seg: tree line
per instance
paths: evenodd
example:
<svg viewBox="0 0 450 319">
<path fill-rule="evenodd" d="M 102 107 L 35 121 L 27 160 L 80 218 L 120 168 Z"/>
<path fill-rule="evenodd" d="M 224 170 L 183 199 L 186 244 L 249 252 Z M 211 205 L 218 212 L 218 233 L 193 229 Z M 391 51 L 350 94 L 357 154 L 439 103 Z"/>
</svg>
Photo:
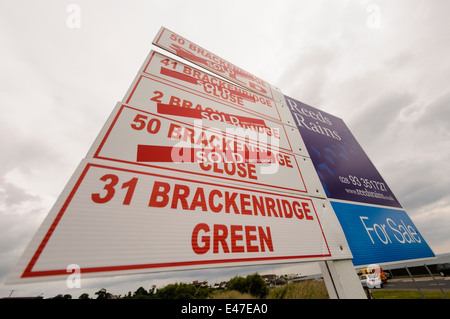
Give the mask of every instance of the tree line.
<svg viewBox="0 0 450 319">
<path fill-rule="evenodd" d="M 153 285 L 147 291 L 144 287 L 140 287 L 134 292 L 129 291 L 125 296 L 116 296 L 107 291 L 105 288 L 101 288 L 99 291 L 95 292 L 96 296 L 91 298 L 87 293 L 81 294 L 78 299 L 149 299 L 206 299 L 212 296 L 215 291 L 220 290 L 236 290 L 242 293 L 247 293 L 257 298 L 265 298 L 269 291 L 264 279 L 257 273 L 245 277 L 235 276 L 228 281 L 226 288 L 216 288 L 197 286 L 192 284 L 180 283 L 170 284 L 157 290 L 155 285 Z M 62 295 L 60 294 L 50 299 L 72 299 L 71 294 Z"/>
</svg>

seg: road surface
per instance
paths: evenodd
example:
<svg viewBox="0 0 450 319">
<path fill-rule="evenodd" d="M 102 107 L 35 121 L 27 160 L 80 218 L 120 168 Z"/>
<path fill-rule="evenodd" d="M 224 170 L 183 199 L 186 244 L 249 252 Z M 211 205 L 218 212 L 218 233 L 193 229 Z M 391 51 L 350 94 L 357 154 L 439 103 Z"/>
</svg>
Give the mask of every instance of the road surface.
<svg viewBox="0 0 450 319">
<path fill-rule="evenodd" d="M 430 277 L 420 277 L 414 278 L 416 285 L 422 290 L 436 290 L 443 289 L 446 293 L 450 299 L 450 277 L 445 277 L 435 276 L 436 282 Z M 417 290 L 415 285 L 411 278 L 407 277 L 403 277 L 401 278 L 397 278 L 389 279 L 387 283 L 383 285 L 382 289 L 391 290 Z"/>
</svg>

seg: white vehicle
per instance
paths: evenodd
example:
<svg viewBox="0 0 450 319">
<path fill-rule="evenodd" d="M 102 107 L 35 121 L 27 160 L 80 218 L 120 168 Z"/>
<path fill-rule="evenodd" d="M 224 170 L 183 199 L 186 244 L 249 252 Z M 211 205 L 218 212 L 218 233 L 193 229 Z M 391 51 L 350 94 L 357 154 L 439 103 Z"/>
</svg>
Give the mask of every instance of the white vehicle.
<svg viewBox="0 0 450 319">
<path fill-rule="evenodd" d="M 361 281 L 361 284 L 365 287 L 372 289 L 373 288 L 381 288 L 382 286 L 382 282 L 380 278 L 377 275 L 373 274 L 369 274 L 367 275 L 363 275 L 360 277 Z"/>
</svg>

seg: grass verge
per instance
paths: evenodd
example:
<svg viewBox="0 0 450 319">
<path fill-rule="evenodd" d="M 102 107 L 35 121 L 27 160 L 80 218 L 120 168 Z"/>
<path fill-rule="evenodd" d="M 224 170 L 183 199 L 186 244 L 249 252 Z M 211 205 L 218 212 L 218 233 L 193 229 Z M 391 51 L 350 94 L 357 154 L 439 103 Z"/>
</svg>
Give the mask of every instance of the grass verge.
<svg viewBox="0 0 450 319">
<path fill-rule="evenodd" d="M 306 281 L 298 282 L 284 285 L 279 287 L 271 288 L 268 295 L 265 299 L 330 299 L 324 282 L 320 282 L 312 280 L 308 280 Z M 244 294 L 239 292 L 235 290 L 224 290 L 220 291 L 214 292 L 210 298 L 213 299 L 258 299 L 250 294 Z"/>
<path fill-rule="evenodd" d="M 271 289 L 266 299 L 330 299 L 325 285 L 323 281 L 307 280 L 290 284 L 289 284 Z"/>
<path fill-rule="evenodd" d="M 392 290 L 371 290 L 372 295 L 374 299 L 423 299 L 419 291 Z M 444 295 L 439 291 L 422 291 L 426 299 L 445 299 Z M 450 294 L 449 291 L 444 291 L 449 298 Z"/>
</svg>

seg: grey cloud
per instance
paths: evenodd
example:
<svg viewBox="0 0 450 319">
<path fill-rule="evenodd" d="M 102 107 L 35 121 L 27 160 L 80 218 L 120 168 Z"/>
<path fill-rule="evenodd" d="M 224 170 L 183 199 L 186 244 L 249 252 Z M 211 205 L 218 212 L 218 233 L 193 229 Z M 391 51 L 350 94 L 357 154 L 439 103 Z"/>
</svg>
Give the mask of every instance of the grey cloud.
<svg viewBox="0 0 450 319">
<path fill-rule="evenodd" d="M 335 45 L 329 45 L 319 44 L 309 48 L 296 57 L 296 61 L 291 62 L 281 77 L 282 80 L 279 85 L 285 93 L 286 92 L 294 98 L 298 99 L 305 103 L 312 105 L 320 105 L 323 103 L 322 96 L 324 88 L 327 83 L 327 76 L 334 61 L 337 57 Z"/>
<path fill-rule="evenodd" d="M 13 184 L 9 183 L 2 178 L 0 181 L 0 202 L 7 207 L 18 205 L 26 201 L 36 201 L 41 199 L 39 197 L 28 193 L 24 190 L 17 187 Z"/>
<path fill-rule="evenodd" d="M 434 132 L 439 133 L 439 132 L 444 133 L 446 138 L 450 133 L 450 90 L 448 90 L 440 96 L 435 100 L 430 102 L 425 109 L 422 117 L 421 117 L 416 121 L 417 125 L 421 128 L 425 128 Z"/>
<path fill-rule="evenodd" d="M 358 112 L 358 117 L 354 118 L 347 124 L 352 127 L 355 132 L 357 132 L 358 138 L 362 144 L 370 147 L 370 144 L 381 136 L 385 134 L 385 130 L 395 122 L 401 110 L 410 104 L 415 99 L 411 94 L 398 92 L 389 92 L 378 96 L 367 104 L 363 106 L 364 108 Z"/>
<path fill-rule="evenodd" d="M 23 133 L 12 125 L 2 120 L 0 122 L 0 133 L 2 144 L 3 153 L 8 155 L 0 157 L 0 172 L 4 174 L 10 170 L 10 169 L 19 167 L 26 172 L 30 172 L 34 166 L 38 166 L 42 163 L 45 163 L 53 160 L 58 157 L 57 151 L 37 136 L 30 135 L 27 133 Z"/>
<path fill-rule="evenodd" d="M 450 167 L 446 164 L 450 162 L 450 156 L 448 152 L 443 154 L 437 154 L 435 158 L 427 156 L 423 157 L 418 154 L 415 156 L 406 155 L 404 157 L 398 149 L 397 159 L 390 162 L 385 170 L 388 173 L 386 178 L 405 208 L 417 211 L 426 206 L 441 201 L 446 201 L 450 200 L 450 195 L 448 191 L 450 188 L 450 180 L 444 177 L 450 175 Z"/>
<path fill-rule="evenodd" d="M 36 226 L 42 221 L 45 213 L 36 200 L 30 202 L 39 208 L 25 210 L 18 208 L 19 205 L 18 198 L 16 198 L 16 203 L 7 206 L 0 210 L 0 218 L 2 221 L 0 224 L 0 282 L 4 281 L 12 268 L 16 263 L 30 241 L 33 235 L 37 230 Z M 26 204 L 28 195 L 25 193 L 18 197 L 24 198 L 19 203 Z"/>
</svg>

